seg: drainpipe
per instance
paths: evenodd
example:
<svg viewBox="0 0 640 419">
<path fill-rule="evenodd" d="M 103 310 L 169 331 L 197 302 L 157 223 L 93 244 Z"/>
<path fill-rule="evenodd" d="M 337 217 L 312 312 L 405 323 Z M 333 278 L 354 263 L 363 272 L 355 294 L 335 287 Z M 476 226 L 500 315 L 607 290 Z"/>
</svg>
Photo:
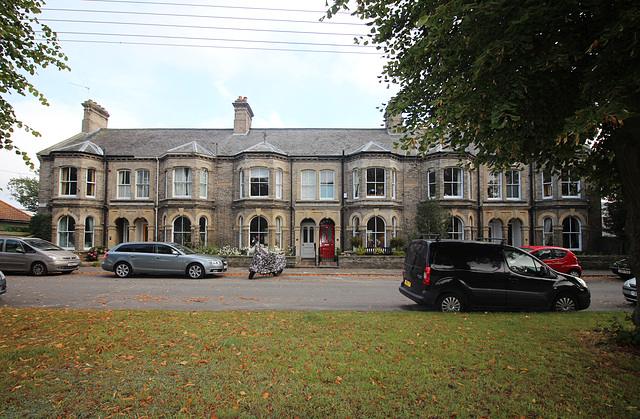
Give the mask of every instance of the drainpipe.
<svg viewBox="0 0 640 419">
<path fill-rule="evenodd" d="M 157 241 L 158 235 L 159 226 L 158 225 L 158 217 L 159 195 L 159 159 L 160 158 L 156 157 L 156 183 L 155 204 L 154 208 L 155 218 L 154 241 Z"/>
<path fill-rule="evenodd" d="M 290 218 L 290 241 L 291 245 L 297 260 L 297 247 L 295 243 L 295 235 L 294 216 L 294 212 L 293 199 L 294 195 L 293 186 L 293 180 L 294 176 L 293 169 L 293 158 L 290 158 Z"/>
<path fill-rule="evenodd" d="M 345 217 L 344 215 L 345 211 L 345 174 L 344 170 L 345 164 L 345 152 L 346 151 L 342 150 L 341 165 L 341 192 L 340 190 L 341 196 L 340 214 L 341 234 L 340 238 L 341 244 L 341 248 L 344 249 L 345 243 L 346 232 Z"/>
<path fill-rule="evenodd" d="M 108 188 L 109 166 L 109 162 L 105 157 L 105 165 L 104 188 L 103 213 L 103 243 L 105 247 L 108 247 Z"/>
</svg>

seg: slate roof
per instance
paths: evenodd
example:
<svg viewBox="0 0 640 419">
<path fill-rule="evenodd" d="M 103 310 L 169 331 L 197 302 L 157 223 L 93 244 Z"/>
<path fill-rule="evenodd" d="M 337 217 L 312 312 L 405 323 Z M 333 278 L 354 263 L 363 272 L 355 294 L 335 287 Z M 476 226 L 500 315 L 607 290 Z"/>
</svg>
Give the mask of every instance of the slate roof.
<svg viewBox="0 0 640 419">
<path fill-rule="evenodd" d="M 47 155 L 54 151 L 81 151 L 82 144 L 91 144 L 92 148 L 84 148 L 85 152 L 100 149 L 108 156 L 155 157 L 177 152 L 190 152 L 232 157 L 245 152 L 270 152 L 295 157 L 322 156 L 339 156 L 343 154 L 349 155 L 363 151 L 374 152 L 392 152 L 399 155 L 407 155 L 404 150 L 395 150 L 394 142 L 399 140 L 400 136 L 391 134 L 385 129 L 334 129 L 330 128 L 310 129 L 253 129 L 246 135 L 234 134 L 232 129 L 112 129 L 108 128 L 77 135 L 38 153 L 40 155 Z"/>
<path fill-rule="evenodd" d="M 28 214 L 10 205 L 3 201 L 0 201 L 0 220 L 4 221 L 8 221 L 24 223 L 29 223 L 31 216 Z"/>
</svg>

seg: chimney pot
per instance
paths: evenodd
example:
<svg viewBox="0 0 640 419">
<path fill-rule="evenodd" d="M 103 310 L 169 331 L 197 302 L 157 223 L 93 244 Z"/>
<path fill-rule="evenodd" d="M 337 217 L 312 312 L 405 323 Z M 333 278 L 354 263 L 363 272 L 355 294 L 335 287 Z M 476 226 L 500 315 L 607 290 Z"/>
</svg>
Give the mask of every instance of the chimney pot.
<svg viewBox="0 0 640 419">
<path fill-rule="evenodd" d="M 82 132 L 86 133 L 102 128 L 107 128 L 108 123 L 109 113 L 101 106 L 92 100 L 88 100 L 81 104 L 84 106 L 84 118 L 82 122 Z"/>
<path fill-rule="evenodd" d="M 248 102 L 246 97 L 239 96 L 239 97 L 233 104 L 235 109 L 234 128 L 234 134 L 239 134 L 246 135 L 250 131 L 252 118 L 254 115 L 252 110 Z"/>
</svg>

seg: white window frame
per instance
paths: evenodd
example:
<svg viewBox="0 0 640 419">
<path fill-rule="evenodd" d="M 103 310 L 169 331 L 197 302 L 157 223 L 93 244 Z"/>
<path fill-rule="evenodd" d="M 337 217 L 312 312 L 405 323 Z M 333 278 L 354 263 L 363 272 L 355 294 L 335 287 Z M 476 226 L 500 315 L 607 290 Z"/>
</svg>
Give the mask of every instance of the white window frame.
<svg viewBox="0 0 640 419">
<path fill-rule="evenodd" d="M 78 179 L 77 172 L 77 168 L 72 166 L 65 167 L 60 167 L 60 183 L 59 196 L 77 196 L 77 183 Z"/>
<path fill-rule="evenodd" d="M 377 198 L 381 199 L 386 197 L 386 169 L 379 167 L 372 167 L 366 169 L 366 193 L 367 198 Z M 381 170 L 382 172 L 382 180 L 378 180 L 378 176 Z M 369 179 L 372 172 L 374 174 L 373 179 Z M 382 190 L 382 194 L 378 192 L 381 186 Z"/>
<path fill-rule="evenodd" d="M 131 170 L 127 169 L 122 169 L 117 171 L 117 199 L 131 199 Z"/>
<path fill-rule="evenodd" d="M 561 180 L 561 193 L 563 198 L 577 198 L 581 197 L 581 189 L 580 180 L 573 180 L 569 171 L 568 173 L 563 174 Z"/>
<path fill-rule="evenodd" d="M 427 172 L 427 196 L 429 199 L 433 199 L 437 198 L 437 194 L 436 190 L 437 184 L 436 171 L 433 169 L 429 169 Z"/>
<path fill-rule="evenodd" d="M 549 171 L 544 171 L 541 173 L 542 181 L 542 193 L 543 199 L 549 199 L 553 198 L 553 174 Z"/>
<path fill-rule="evenodd" d="M 282 228 L 283 222 L 281 217 L 276 217 L 275 224 L 275 242 L 274 244 L 276 248 L 282 249 L 283 247 L 283 241 L 282 243 L 283 236 L 283 232 Z"/>
<path fill-rule="evenodd" d="M 563 247 L 575 251 L 582 251 L 582 225 L 578 217 L 572 216 L 567 216 L 563 221 Z M 572 226 L 571 220 L 575 220 L 577 224 L 577 231 L 575 231 L 571 228 Z M 573 236 L 577 236 L 577 246 L 570 246 L 574 240 L 570 237 Z M 565 222 L 568 221 L 570 229 L 565 231 Z M 567 237 L 569 238 L 569 242 L 567 244 Z"/>
<path fill-rule="evenodd" d="M 207 243 L 208 229 L 208 221 L 207 217 L 203 216 L 201 216 L 198 220 L 198 233 L 201 245 L 206 245 Z M 202 222 L 204 219 L 204 227 Z"/>
<path fill-rule="evenodd" d="M 191 168 L 185 167 L 174 167 L 173 184 L 173 197 L 192 197 L 192 172 Z"/>
<path fill-rule="evenodd" d="M 492 200 L 498 200 L 502 199 L 502 173 L 498 173 L 488 172 L 487 175 L 487 199 Z"/>
<path fill-rule="evenodd" d="M 321 170 L 319 175 L 320 177 L 320 200 L 331 200 L 335 199 L 335 172 L 332 170 Z"/>
<path fill-rule="evenodd" d="M 508 170 L 505 174 L 506 194 L 506 198 L 509 199 L 517 200 L 521 199 L 521 172 L 518 170 Z"/>
<path fill-rule="evenodd" d="M 545 246 L 554 246 L 554 236 L 553 219 L 550 217 L 545 217 L 543 220 L 543 240 L 542 244 Z"/>
<path fill-rule="evenodd" d="M 67 215 L 60 218 L 58 222 L 58 246 L 68 250 L 75 250 L 75 219 L 68 215 Z"/>
<path fill-rule="evenodd" d="M 86 190 L 86 196 L 89 197 L 95 197 L 96 195 L 96 190 L 97 184 L 96 179 L 97 173 L 96 169 L 92 168 L 88 168 L 90 169 L 87 169 Z"/>
<path fill-rule="evenodd" d="M 301 200 L 316 200 L 316 172 L 313 170 L 301 170 Z"/>
<path fill-rule="evenodd" d="M 268 198 L 269 194 L 269 169 L 265 167 L 252 167 L 250 170 L 250 198 Z M 266 193 L 261 193 L 265 184 L 266 186 Z M 259 193 L 254 195 L 254 185 Z"/>
<path fill-rule="evenodd" d="M 239 196 L 241 199 L 245 197 L 245 180 L 244 171 L 243 169 L 239 169 Z"/>
<path fill-rule="evenodd" d="M 461 218 L 457 216 L 453 216 L 451 219 L 451 230 L 449 233 L 450 239 L 457 240 L 465 240 L 464 227 L 464 223 Z"/>
<path fill-rule="evenodd" d="M 353 199 L 359 199 L 360 197 L 360 183 L 361 185 L 360 178 L 360 173 L 358 169 L 353 170 Z"/>
<path fill-rule="evenodd" d="M 283 195 L 283 170 L 281 169 L 277 169 L 276 172 L 276 189 L 275 191 L 276 199 L 282 199 Z"/>
<path fill-rule="evenodd" d="M 445 198 L 464 198 L 464 173 L 462 169 L 457 167 L 450 167 L 444 169 L 443 181 L 444 189 L 444 194 L 443 194 Z M 449 176 L 450 173 L 450 180 L 447 179 Z"/>
<path fill-rule="evenodd" d="M 90 216 L 85 218 L 84 241 L 83 240 L 84 250 L 88 250 L 94 247 L 95 231 L 95 219 Z"/>
<path fill-rule="evenodd" d="M 391 175 L 392 179 L 391 180 L 392 185 L 391 186 L 391 197 L 392 199 L 396 199 L 397 195 L 397 172 L 394 170 L 392 170 Z"/>
<path fill-rule="evenodd" d="M 135 187 L 136 195 L 136 199 L 146 199 L 150 198 L 150 171 L 145 169 L 136 170 L 136 189 Z"/>
<path fill-rule="evenodd" d="M 200 168 L 199 190 L 199 197 L 202 199 L 207 199 L 208 195 L 208 170 L 204 168 Z"/>
</svg>

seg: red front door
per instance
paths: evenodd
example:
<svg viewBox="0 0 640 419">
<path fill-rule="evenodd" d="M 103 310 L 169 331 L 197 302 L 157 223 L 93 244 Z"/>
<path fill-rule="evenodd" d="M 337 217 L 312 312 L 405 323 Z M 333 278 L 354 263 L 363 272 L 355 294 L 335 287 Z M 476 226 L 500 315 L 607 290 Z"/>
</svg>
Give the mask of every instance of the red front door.
<svg viewBox="0 0 640 419">
<path fill-rule="evenodd" d="M 320 225 L 320 256 L 323 258 L 333 258 L 335 254 L 334 231 L 334 225 Z"/>
</svg>

